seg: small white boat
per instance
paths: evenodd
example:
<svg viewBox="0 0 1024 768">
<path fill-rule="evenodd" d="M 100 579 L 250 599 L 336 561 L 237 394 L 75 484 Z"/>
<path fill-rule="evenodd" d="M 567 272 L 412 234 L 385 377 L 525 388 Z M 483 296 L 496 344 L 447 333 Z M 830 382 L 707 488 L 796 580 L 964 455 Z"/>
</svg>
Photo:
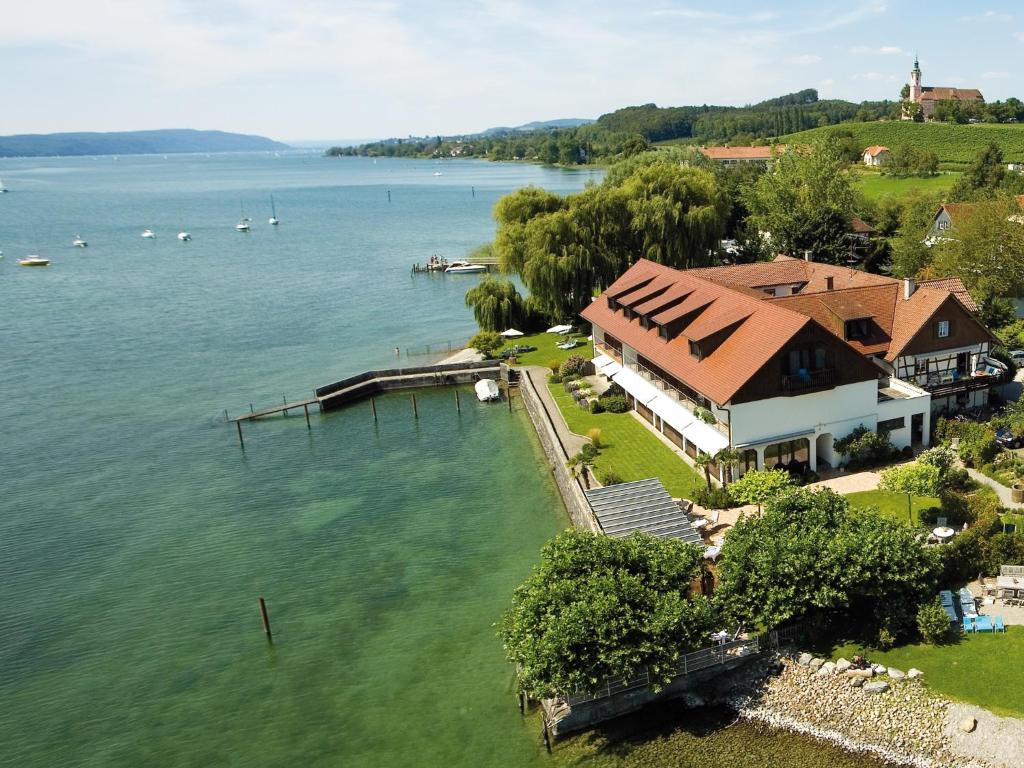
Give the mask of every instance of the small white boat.
<svg viewBox="0 0 1024 768">
<path fill-rule="evenodd" d="M 191 241 L 192 237 L 190 233 L 186 231 L 182 231 L 177 234 L 177 239 L 184 242 Z"/>
<path fill-rule="evenodd" d="M 80 235 L 76 235 L 76 237 L 73 243 L 73 247 L 84 248 L 88 246 L 88 242 L 81 238 Z"/>
<path fill-rule="evenodd" d="M 4 185 L 2 181 L 2 179 L 0 179 L 0 194 L 5 193 L 9 191 Z"/>
<path fill-rule="evenodd" d="M 141 237 L 145 239 L 155 239 L 156 235 L 151 229 L 146 229 L 141 233 Z"/>
<path fill-rule="evenodd" d="M 49 266 L 50 260 L 44 257 L 37 255 L 30 255 L 25 258 L 18 261 L 19 265 L 29 267 L 42 267 Z"/>
<path fill-rule="evenodd" d="M 462 261 L 454 261 L 449 264 L 445 271 L 447 273 L 474 273 L 485 272 L 488 266 L 475 264 Z"/>
<path fill-rule="evenodd" d="M 268 220 L 268 224 L 275 226 L 279 225 L 279 220 L 276 215 L 276 207 L 275 207 L 273 195 L 271 195 L 272 215 Z"/>
<path fill-rule="evenodd" d="M 498 384 L 493 380 L 484 378 L 477 381 L 474 386 L 477 398 L 482 402 L 487 402 L 500 400 L 501 396 L 500 390 Z"/>
<path fill-rule="evenodd" d="M 432 174 L 436 177 L 442 176 L 443 174 L 442 172 L 438 171 L 436 172 L 435 172 Z"/>
<path fill-rule="evenodd" d="M 243 219 L 238 222 L 235 226 L 235 230 L 242 232 L 250 232 L 250 225 L 248 219 Z"/>
</svg>

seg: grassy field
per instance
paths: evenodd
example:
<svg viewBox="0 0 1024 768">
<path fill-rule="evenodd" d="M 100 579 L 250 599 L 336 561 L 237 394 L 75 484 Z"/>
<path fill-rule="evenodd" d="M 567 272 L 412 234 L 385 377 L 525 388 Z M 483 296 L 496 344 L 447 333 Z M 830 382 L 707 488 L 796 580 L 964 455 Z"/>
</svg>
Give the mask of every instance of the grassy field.
<svg viewBox="0 0 1024 768">
<path fill-rule="evenodd" d="M 591 344 L 585 337 L 573 334 L 569 337 L 546 333 L 538 333 L 511 340 L 505 347 L 510 347 L 515 344 L 526 345 L 536 347 L 536 351 L 519 355 L 517 359 L 517 365 L 536 365 L 548 367 L 550 363 L 556 360 L 560 363 L 573 354 L 578 354 L 589 360 L 593 357 Z M 562 350 L 555 347 L 557 343 L 563 342 L 568 338 L 575 338 L 579 343 L 576 348 L 571 350 Z"/>
<path fill-rule="evenodd" d="M 922 679 L 933 691 L 945 697 L 978 705 L 1004 716 L 1024 717 L 1024 667 L 1018 660 L 1024 657 L 1024 627 L 1010 626 L 1006 633 L 962 635 L 957 642 L 940 646 L 921 644 L 907 645 L 884 652 L 877 651 L 850 644 L 832 649 L 833 657 L 851 658 L 859 652 L 875 663 L 880 663 L 906 671 L 914 667 L 925 673 Z"/>
<path fill-rule="evenodd" d="M 602 446 L 595 462 L 595 469 L 599 477 L 603 472 L 613 471 L 627 482 L 657 476 L 674 497 L 690 497 L 693 489 L 705 483 L 705 479 L 674 453 L 629 413 L 619 414 L 608 413 L 592 414 L 580 408 L 559 383 L 549 387 L 571 431 L 585 436 L 591 428 L 600 428 Z"/>
<path fill-rule="evenodd" d="M 953 185 L 960 174 L 956 172 L 946 172 L 934 177 L 920 178 L 913 177 L 907 178 L 898 178 L 877 173 L 858 173 L 854 178 L 854 187 L 870 199 L 876 199 L 886 196 L 900 197 L 912 191 L 937 192 L 945 192 Z"/>
<path fill-rule="evenodd" d="M 870 507 L 875 508 L 883 514 L 907 523 L 907 500 L 906 495 L 877 490 L 852 493 L 845 495 L 852 507 L 864 509 Z M 939 499 L 932 497 L 913 497 L 913 510 L 914 514 L 913 523 L 916 527 L 918 519 L 917 514 L 920 510 L 941 505 Z"/>
<path fill-rule="evenodd" d="M 808 130 L 779 138 L 781 143 L 806 143 L 823 134 L 834 131 L 847 131 L 853 134 L 861 146 L 882 145 L 892 148 L 901 145 L 912 145 L 919 149 L 935 152 L 941 163 L 966 164 L 971 162 L 981 149 L 990 142 L 995 142 L 1002 148 L 1007 162 L 1015 161 L 1024 162 L 1024 124 L 992 124 L 962 125 L 939 123 L 920 123 L 896 121 L 885 122 L 850 123 Z"/>
</svg>

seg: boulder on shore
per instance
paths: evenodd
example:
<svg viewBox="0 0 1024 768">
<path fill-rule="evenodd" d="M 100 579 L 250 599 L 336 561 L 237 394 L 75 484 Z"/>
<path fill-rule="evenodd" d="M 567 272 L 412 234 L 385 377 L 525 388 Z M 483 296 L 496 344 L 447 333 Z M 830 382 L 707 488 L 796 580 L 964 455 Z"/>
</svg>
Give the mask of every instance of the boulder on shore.
<svg viewBox="0 0 1024 768">
<path fill-rule="evenodd" d="M 841 658 L 835 662 L 835 668 L 837 673 L 842 673 L 850 669 L 852 665 L 851 662 L 844 658 Z"/>
<path fill-rule="evenodd" d="M 885 674 L 887 671 L 887 666 L 880 664 L 873 664 L 872 668 L 875 674 Z"/>
<path fill-rule="evenodd" d="M 902 671 L 898 669 L 893 667 L 889 667 L 887 671 L 888 676 L 892 679 L 896 680 L 900 680 L 906 678 L 906 674 Z"/>
<path fill-rule="evenodd" d="M 959 730 L 965 733 L 970 733 L 974 731 L 977 725 L 977 720 L 973 717 L 967 717 L 959 723 Z"/>
<path fill-rule="evenodd" d="M 820 676 L 827 676 L 835 674 L 836 666 L 834 662 L 827 661 L 819 668 L 816 674 Z"/>
<path fill-rule="evenodd" d="M 812 672 L 816 672 L 824 665 L 825 661 L 824 659 L 815 657 L 810 663 L 809 667 Z"/>
<path fill-rule="evenodd" d="M 868 683 L 864 683 L 863 690 L 868 693 L 883 693 L 889 690 L 889 683 L 882 681 L 875 681 Z"/>
<path fill-rule="evenodd" d="M 866 678 L 861 676 L 857 676 L 850 678 L 850 685 L 856 688 L 863 687 L 866 683 Z"/>
<path fill-rule="evenodd" d="M 919 677 L 923 676 L 923 672 L 915 668 L 911 668 L 907 673 L 907 677 L 911 679 L 915 679 Z"/>
<path fill-rule="evenodd" d="M 809 666 L 814 657 L 810 654 L 805 652 L 806 653 L 801 653 L 797 660 L 797 663 L 802 666 Z"/>
<path fill-rule="evenodd" d="M 874 676 L 874 671 L 870 668 L 865 669 L 848 669 L 845 673 L 846 676 L 852 678 L 869 679 Z"/>
</svg>

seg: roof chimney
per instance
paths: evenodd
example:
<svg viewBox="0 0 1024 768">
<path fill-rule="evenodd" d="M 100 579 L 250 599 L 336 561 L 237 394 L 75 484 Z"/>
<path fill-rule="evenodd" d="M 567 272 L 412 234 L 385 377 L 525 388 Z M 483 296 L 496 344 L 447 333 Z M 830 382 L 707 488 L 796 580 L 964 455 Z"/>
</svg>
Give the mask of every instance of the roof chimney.
<svg viewBox="0 0 1024 768">
<path fill-rule="evenodd" d="M 834 280 L 832 275 L 825 276 L 825 285 L 826 291 L 832 291 L 834 287 Z"/>
<path fill-rule="evenodd" d="M 903 283 L 903 300 L 909 300 L 916 290 L 916 281 L 912 278 L 904 278 Z"/>
<path fill-rule="evenodd" d="M 804 259 L 808 262 L 812 262 L 813 260 L 812 254 L 811 250 L 805 250 L 804 255 Z"/>
</svg>

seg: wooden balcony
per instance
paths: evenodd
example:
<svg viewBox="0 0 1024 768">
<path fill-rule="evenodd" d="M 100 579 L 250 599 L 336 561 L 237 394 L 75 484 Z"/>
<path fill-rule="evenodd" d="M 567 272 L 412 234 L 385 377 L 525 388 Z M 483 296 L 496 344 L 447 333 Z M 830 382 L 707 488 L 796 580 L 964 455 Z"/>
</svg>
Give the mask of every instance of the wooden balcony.
<svg viewBox="0 0 1024 768">
<path fill-rule="evenodd" d="M 985 389 L 1005 382 L 1005 373 L 994 375 L 983 375 L 965 376 L 945 380 L 934 378 L 921 387 L 936 397 L 941 397 L 953 395 L 964 392 L 970 392 Z"/>
<path fill-rule="evenodd" d="M 783 392 L 791 394 L 802 393 L 812 390 L 830 388 L 834 386 L 834 368 L 825 368 L 813 371 L 807 371 L 793 375 L 782 375 L 781 385 Z"/>
</svg>

